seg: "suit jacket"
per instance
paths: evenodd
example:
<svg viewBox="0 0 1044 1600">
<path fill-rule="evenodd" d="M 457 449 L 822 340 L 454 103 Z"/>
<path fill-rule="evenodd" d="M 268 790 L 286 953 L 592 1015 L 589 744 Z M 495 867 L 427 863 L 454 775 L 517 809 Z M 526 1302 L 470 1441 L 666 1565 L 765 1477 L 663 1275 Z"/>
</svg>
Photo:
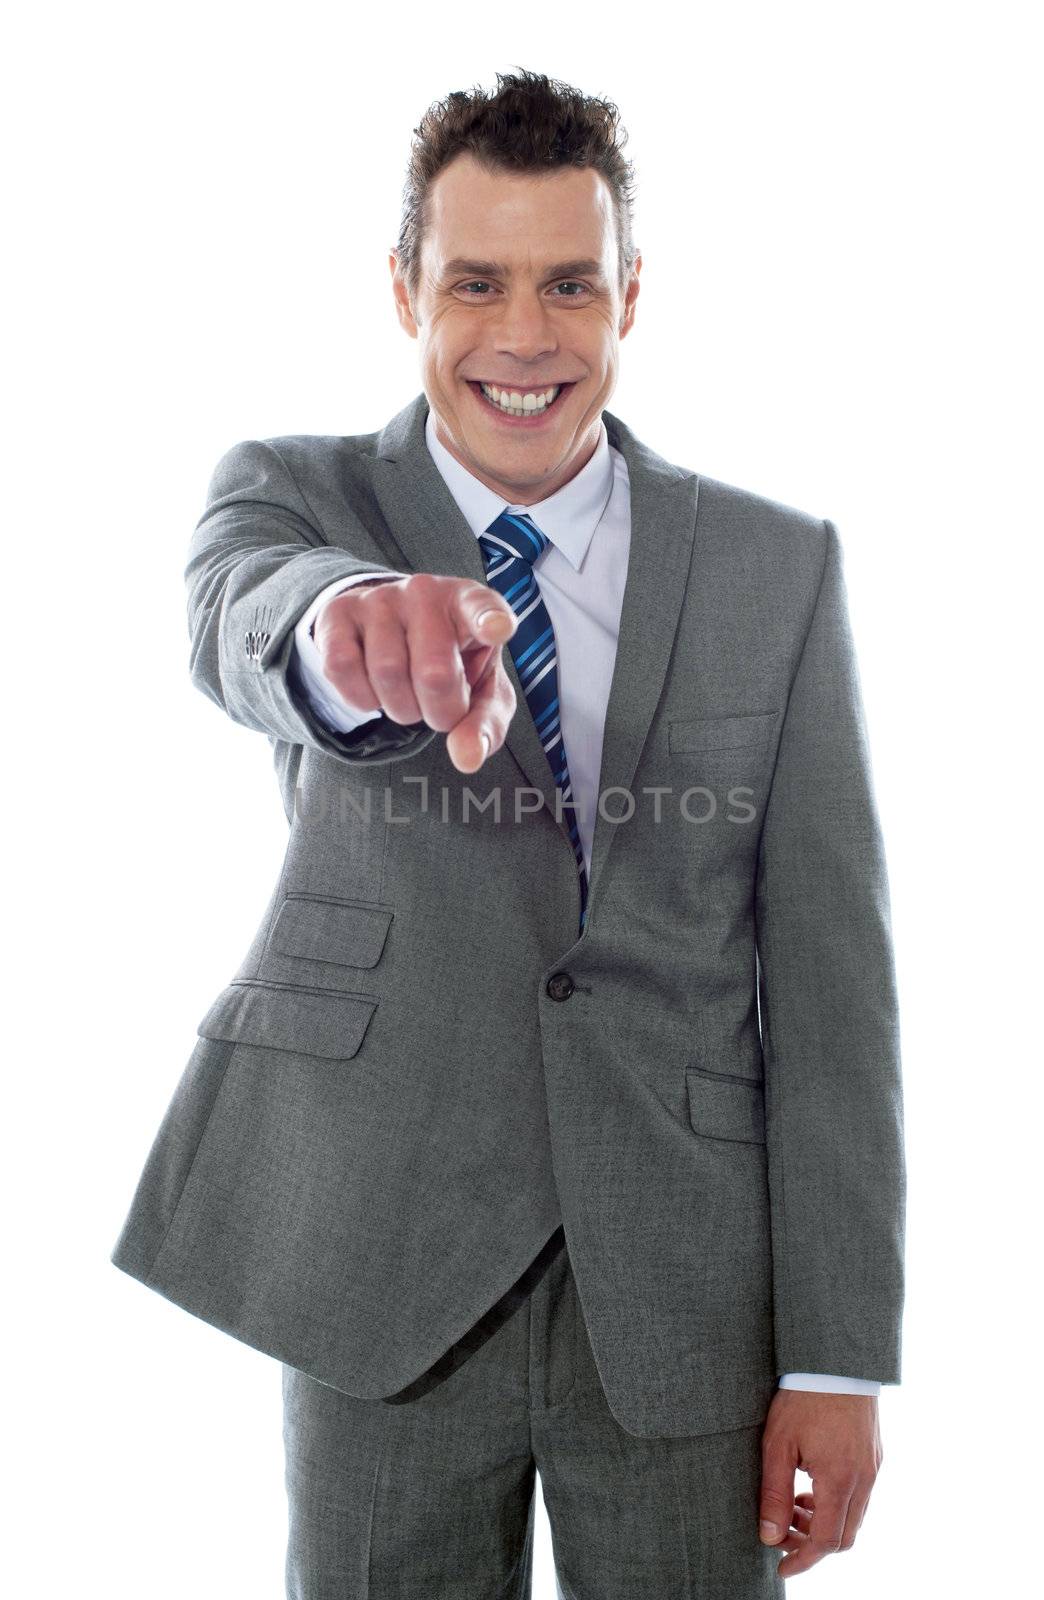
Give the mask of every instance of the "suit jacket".
<svg viewBox="0 0 1044 1600">
<path fill-rule="evenodd" d="M 899 1031 L 886 872 L 836 530 L 831 522 L 666 462 L 607 410 L 602 418 L 631 475 L 632 540 L 604 738 L 586 928 L 578 938 L 579 882 L 564 811 L 508 650 L 502 654 L 519 701 L 504 744 L 475 775 L 456 771 L 436 730 L 379 719 L 340 735 L 316 718 L 295 675 L 294 625 L 325 585 L 364 570 L 430 571 L 486 581 L 481 552 L 425 446 L 422 393 L 378 432 L 353 437 L 295 436 L 237 444 L 218 462 L 186 566 L 192 681 L 235 721 L 270 737 L 289 827 L 286 856 L 257 931 L 237 970 L 212 1001 L 148 1156 L 111 1261 L 165 1297 L 236 1338 L 358 1398 L 388 1397 L 418 1377 L 501 1296 L 562 1224 L 596 1361 L 612 1414 L 634 1436 L 695 1435 L 761 1422 L 783 1371 L 839 1372 L 899 1382 L 906 1194 Z"/>
</svg>

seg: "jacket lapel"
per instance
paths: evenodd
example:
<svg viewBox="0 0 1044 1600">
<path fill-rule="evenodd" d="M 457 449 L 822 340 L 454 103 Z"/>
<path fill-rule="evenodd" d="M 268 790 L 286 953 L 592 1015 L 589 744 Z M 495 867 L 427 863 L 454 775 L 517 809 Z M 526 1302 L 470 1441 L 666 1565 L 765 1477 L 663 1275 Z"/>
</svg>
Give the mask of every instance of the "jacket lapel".
<svg viewBox="0 0 1044 1600">
<path fill-rule="evenodd" d="M 651 452 L 613 413 L 602 411 L 610 443 L 622 453 L 628 466 L 631 502 L 631 539 L 618 642 L 605 723 L 598 794 L 617 787 L 629 792 L 644 741 L 661 694 L 687 582 L 694 541 L 698 478 Z M 432 459 L 423 433 L 429 404 L 423 391 L 379 432 L 374 463 L 374 491 L 388 526 L 411 569 L 487 581 L 479 545 Z M 528 783 L 541 792 L 551 815 L 555 816 L 556 788 L 508 649 L 502 655 L 519 703 L 504 741 Z M 594 913 L 595 890 L 617 826 L 598 810 L 590 871 L 588 928 Z M 605 808 L 611 816 L 628 815 L 627 794 L 610 796 Z M 635 794 L 633 826 L 642 815 L 641 797 Z M 571 853 L 564 812 L 559 830 Z"/>
<path fill-rule="evenodd" d="M 689 576 L 695 535 L 698 476 L 666 461 L 644 445 L 620 419 L 604 409 L 603 415 L 610 443 L 622 453 L 628 468 L 631 505 L 631 539 L 616 655 L 606 715 L 598 792 L 601 798 L 617 786 L 627 793 L 610 795 L 603 805 L 610 818 L 628 815 L 635 771 L 662 693 Z M 629 823 L 608 821 L 600 805 L 596 818 L 590 874 L 588 928 L 596 911 L 596 890 L 613 839 L 620 828 L 641 827 L 648 814 L 648 798 L 633 793 L 633 817 Z"/>
</svg>

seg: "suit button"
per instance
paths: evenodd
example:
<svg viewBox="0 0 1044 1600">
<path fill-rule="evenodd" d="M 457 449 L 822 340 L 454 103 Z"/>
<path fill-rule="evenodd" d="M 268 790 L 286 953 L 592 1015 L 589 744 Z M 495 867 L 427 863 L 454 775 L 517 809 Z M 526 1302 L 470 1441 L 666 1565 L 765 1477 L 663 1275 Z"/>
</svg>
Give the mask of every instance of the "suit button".
<svg viewBox="0 0 1044 1600">
<path fill-rule="evenodd" d="M 551 998 L 559 1001 L 567 999 L 572 993 L 574 989 L 574 984 L 570 975 L 566 972 L 559 972 L 552 975 L 547 982 L 546 991 Z"/>
</svg>

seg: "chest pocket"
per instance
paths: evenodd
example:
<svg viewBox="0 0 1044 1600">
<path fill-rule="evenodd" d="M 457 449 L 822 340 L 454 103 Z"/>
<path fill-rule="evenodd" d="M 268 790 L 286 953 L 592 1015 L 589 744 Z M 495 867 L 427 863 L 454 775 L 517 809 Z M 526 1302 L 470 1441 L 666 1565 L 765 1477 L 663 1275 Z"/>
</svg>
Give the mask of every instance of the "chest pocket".
<svg viewBox="0 0 1044 1600">
<path fill-rule="evenodd" d="M 392 907 L 368 901 L 290 894 L 283 902 L 276 915 L 258 976 L 268 981 L 315 984 L 319 986 L 353 990 L 366 986 L 359 973 L 375 969 L 382 959 L 395 913 Z"/>
<path fill-rule="evenodd" d="M 676 719 L 668 722 L 668 746 L 671 753 L 748 750 L 766 746 L 770 743 L 779 712 L 770 711 L 764 713 Z"/>
<path fill-rule="evenodd" d="M 272 930 L 270 949 L 284 956 L 366 968 L 374 967 L 381 957 L 394 913 L 391 908 L 367 902 L 315 898 L 302 895 L 290 895 L 282 903 Z"/>
</svg>

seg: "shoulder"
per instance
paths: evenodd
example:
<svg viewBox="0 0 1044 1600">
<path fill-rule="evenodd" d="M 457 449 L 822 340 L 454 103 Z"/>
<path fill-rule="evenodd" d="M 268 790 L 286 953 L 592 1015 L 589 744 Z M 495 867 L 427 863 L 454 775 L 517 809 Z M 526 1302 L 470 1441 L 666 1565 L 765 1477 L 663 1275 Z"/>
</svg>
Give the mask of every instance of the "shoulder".
<svg viewBox="0 0 1044 1600">
<path fill-rule="evenodd" d="M 759 576 L 780 580 L 798 578 L 800 582 L 817 584 L 824 567 L 831 539 L 836 540 L 836 533 L 827 519 L 780 499 L 706 475 L 698 473 L 697 534 L 727 550 L 733 559 L 738 558 L 752 577 Z"/>
<path fill-rule="evenodd" d="M 294 495 L 309 503 L 341 488 L 346 491 L 366 477 L 378 436 L 376 432 L 367 435 L 347 436 L 301 434 L 242 439 L 224 451 L 213 470 L 207 499 L 212 503 L 233 492 L 242 495 L 252 489 L 261 497 Z"/>
<path fill-rule="evenodd" d="M 244 439 L 233 444 L 221 455 L 221 460 L 262 460 L 279 461 L 289 470 L 296 473 L 324 473 L 334 464 L 374 454 L 378 432 L 363 435 L 347 436 L 299 434 Z"/>
<path fill-rule="evenodd" d="M 610 418 L 610 443 L 628 443 L 637 465 L 670 489 L 695 497 L 697 536 L 706 550 L 718 547 L 732 558 L 739 557 L 751 573 L 770 571 L 781 563 L 822 570 L 830 536 L 830 526 L 824 518 L 772 495 L 747 488 L 669 460 L 641 441 L 615 415 Z"/>
<path fill-rule="evenodd" d="M 333 469 L 374 454 L 379 434 L 375 432 L 352 436 L 320 435 L 305 434 L 273 436 L 253 443 L 264 447 L 280 458 L 286 467 L 296 477 L 326 479 Z"/>
<path fill-rule="evenodd" d="M 699 502 L 705 513 L 728 521 L 733 526 L 780 537 L 809 541 L 822 548 L 825 532 L 824 518 L 779 499 L 704 474 L 698 473 Z"/>
</svg>

